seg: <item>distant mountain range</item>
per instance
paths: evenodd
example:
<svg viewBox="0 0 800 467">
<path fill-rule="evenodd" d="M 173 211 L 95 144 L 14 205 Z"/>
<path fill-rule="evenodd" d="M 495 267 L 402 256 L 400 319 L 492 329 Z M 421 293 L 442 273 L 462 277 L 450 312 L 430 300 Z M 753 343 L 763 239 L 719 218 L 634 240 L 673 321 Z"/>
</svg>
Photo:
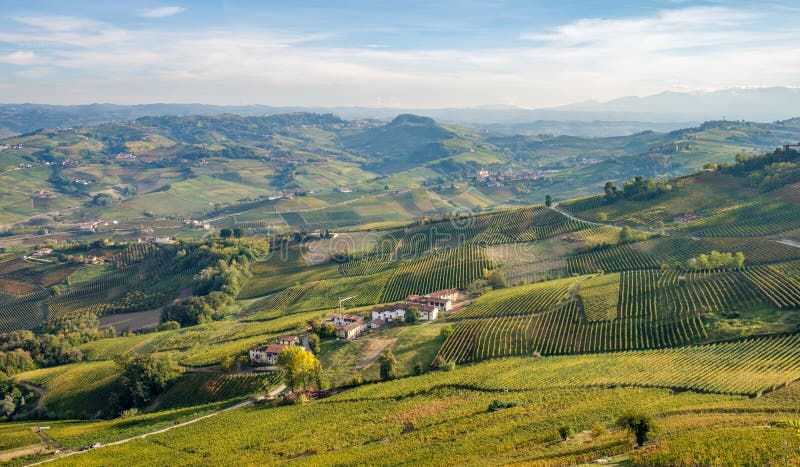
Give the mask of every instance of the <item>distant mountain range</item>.
<svg viewBox="0 0 800 467">
<path fill-rule="evenodd" d="M 543 109 L 527 109 L 510 106 L 487 106 L 468 108 L 424 109 L 375 108 L 365 107 L 277 107 L 264 105 L 222 106 L 199 104 L 153 104 L 131 105 L 99 104 L 61 106 L 36 104 L 0 104 L 0 136 L 16 133 L 25 133 L 41 128 L 84 126 L 116 121 L 128 121 L 144 116 L 171 115 L 179 116 L 232 114 L 251 116 L 301 112 L 333 113 L 345 119 L 377 119 L 387 121 L 394 119 L 397 115 L 410 113 L 430 117 L 442 122 L 462 125 L 509 134 L 546 134 L 584 136 L 588 137 L 626 135 L 648 130 L 666 131 L 693 126 L 703 121 L 725 119 L 769 122 L 800 116 L 800 89 L 781 87 L 772 88 L 732 89 L 710 92 L 667 92 L 645 97 L 625 97 L 605 102 L 590 101 Z"/>
</svg>

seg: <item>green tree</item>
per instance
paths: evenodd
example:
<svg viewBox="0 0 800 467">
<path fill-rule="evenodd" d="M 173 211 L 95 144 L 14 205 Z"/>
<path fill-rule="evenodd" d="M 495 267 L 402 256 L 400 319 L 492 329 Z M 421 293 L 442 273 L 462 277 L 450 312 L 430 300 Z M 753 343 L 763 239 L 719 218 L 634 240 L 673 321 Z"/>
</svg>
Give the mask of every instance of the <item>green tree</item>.
<svg viewBox="0 0 800 467">
<path fill-rule="evenodd" d="M 381 379 L 386 380 L 390 380 L 396 377 L 395 369 L 397 362 L 390 348 L 379 357 L 380 373 Z"/>
<path fill-rule="evenodd" d="M 560 425 L 557 430 L 560 438 L 564 441 L 565 441 L 572 435 L 573 431 L 572 427 L 568 425 Z"/>
<path fill-rule="evenodd" d="M 488 275 L 487 279 L 489 283 L 493 289 L 502 289 L 507 287 L 507 284 L 505 278 L 499 270 L 492 270 Z"/>
<path fill-rule="evenodd" d="M 316 376 L 317 370 L 321 365 L 317 359 L 313 354 L 302 347 L 298 346 L 288 346 L 278 355 L 277 364 L 283 368 L 286 381 L 293 392 L 299 385 L 306 389 Z"/>
<path fill-rule="evenodd" d="M 445 340 L 451 336 L 453 334 L 454 330 L 452 326 L 453 325 L 447 324 L 441 328 L 440 332 L 440 336 L 441 336 L 443 340 Z"/>
<path fill-rule="evenodd" d="M 183 371 L 182 367 L 172 359 L 170 355 L 141 354 L 133 356 L 122 356 L 117 358 L 116 362 L 122 369 L 123 382 L 133 406 L 142 407 L 148 403 L 157 395 L 165 390 Z"/>
<path fill-rule="evenodd" d="M 224 228 L 220 230 L 220 237 L 224 239 L 226 239 L 230 238 L 233 234 L 232 230 L 227 228 Z"/>
<path fill-rule="evenodd" d="M 224 356 L 220 362 L 220 368 L 223 372 L 228 373 L 232 371 L 234 369 L 235 365 L 235 360 L 233 357 L 229 356 Z"/>
<path fill-rule="evenodd" d="M 421 319 L 421 314 L 420 310 L 416 307 L 409 307 L 405 313 L 405 322 L 409 324 L 413 324 Z"/>
<path fill-rule="evenodd" d="M 618 418 L 616 422 L 616 425 L 621 428 L 626 429 L 634 435 L 638 446 L 642 446 L 649 438 L 653 422 L 650 416 L 642 413 L 634 412 L 629 412 Z"/>
<path fill-rule="evenodd" d="M 244 232 L 242 228 L 234 228 L 232 232 L 233 237 L 237 238 L 241 238 L 244 236 Z"/>
<path fill-rule="evenodd" d="M 745 257 L 743 253 L 741 252 L 737 252 L 734 256 L 734 265 L 736 269 L 741 269 L 744 267 Z"/>
<path fill-rule="evenodd" d="M 545 205 L 548 207 L 552 206 L 552 196 L 548 194 L 548 195 L 545 196 Z"/>
</svg>

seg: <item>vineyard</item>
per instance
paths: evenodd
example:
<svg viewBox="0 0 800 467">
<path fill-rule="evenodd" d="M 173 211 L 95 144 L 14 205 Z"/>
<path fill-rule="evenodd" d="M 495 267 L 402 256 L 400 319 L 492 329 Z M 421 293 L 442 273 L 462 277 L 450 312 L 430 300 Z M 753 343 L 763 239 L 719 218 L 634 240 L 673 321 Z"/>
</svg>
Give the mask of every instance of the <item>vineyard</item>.
<svg viewBox="0 0 800 467">
<path fill-rule="evenodd" d="M 620 277 L 620 273 L 611 273 L 593 277 L 583 282 L 580 286 L 579 294 L 583 307 L 586 320 L 590 322 L 612 320 L 617 317 L 617 310 L 619 295 Z"/>
<path fill-rule="evenodd" d="M 573 255 L 566 258 L 567 264 L 567 270 L 569 274 L 588 274 L 600 271 L 612 272 L 642 269 L 655 269 L 661 266 L 655 259 L 648 255 L 642 253 L 628 244 L 623 244 L 604 248 L 598 248 L 588 252 Z"/>
<path fill-rule="evenodd" d="M 109 407 L 111 395 L 119 383 L 119 372 L 114 361 L 97 362 L 73 364 L 35 370 L 15 375 L 14 380 L 27 382 L 44 387 L 45 393 L 42 402 L 47 412 L 61 418 L 95 418 L 104 413 Z"/>
<path fill-rule="evenodd" d="M 171 385 L 167 392 L 163 394 L 158 403 L 158 410 L 164 410 L 223 401 L 244 397 L 257 392 L 266 392 L 267 387 L 277 386 L 281 376 L 274 372 L 268 375 L 254 373 L 223 375 L 195 373 L 185 373 Z"/>
<path fill-rule="evenodd" d="M 743 272 L 744 276 L 753 284 L 757 287 L 758 291 L 779 309 L 796 309 L 800 308 L 800 282 L 786 274 L 786 269 L 772 266 L 765 266 L 761 267 L 749 268 Z"/>
<path fill-rule="evenodd" d="M 425 293 L 441 289 L 454 288 L 464 289 L 473 281 L 482 276 L 484 269 L 491 269 L 493 265 L 485 256 L 481 247 L 466 245 L 462 247 L 437 251 L 421 259 L 402 263 L 395 267 L 380 296 L 380 302 L 389 302 L 402 299 L 411 294 Z"/>
<path fill-rule="evenodd" d="M 800 228 L 800 210 L 797 206 L 780 201 L 772 200 L 739 205 L 720 210 L 712 215 L 686 224 L 680 227 L 700 237 L 751 237 L 772 235 Z"/>
<path fill-rule="evenodd" d="M 36 326 L 44 317 L 43 301 L 48 297 L 49 293 L 45 289 L 30 295 L 22 297 L 6 296 L 0 303 L 0 332 L 8 332 L 20 329 L 30 329 Z"/>
<path fill-rule="evenodd" d="M 577 285 L 586 278 L 580 277 L 556 280 L 491 292 L 477 299 L 469 306 L 459 311 L 453 315 L 453 319 L 508 316 L 533 314 L 546 311 L 570 298 L 570 294 L 575 290 Z"/>
<path fill-rule="evenodd" d="M 634 349 L 650 349 L 679 346 L 702 341 L 706 336 L 704 325 L 697 315 L 693 315 L 666 320 L 656 321 L 643 317 L 587 322 L 579 300 L 571 300 L 558 308 L 538 314 L 471 319 L 466 319 L 457 324 L 454 332 L 441 347 L 439 354 L 445 361 L 468 362 L 515 355 L 559 355 L 563 354 L 605 352 Z"/>
</svg>

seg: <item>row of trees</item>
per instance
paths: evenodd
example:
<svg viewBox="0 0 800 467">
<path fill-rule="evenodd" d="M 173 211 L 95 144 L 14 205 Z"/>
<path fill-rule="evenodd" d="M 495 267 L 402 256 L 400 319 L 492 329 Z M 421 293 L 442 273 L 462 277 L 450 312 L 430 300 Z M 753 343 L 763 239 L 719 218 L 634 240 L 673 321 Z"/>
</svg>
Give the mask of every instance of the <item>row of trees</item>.
<svg viewBox="0 0 800 467">
<path fill-rule="evenodd" d="M 717 269 L 741 269 L 744 267 L 745 257 L 741 251 L 734 254 L 728 252 L 722 253 L 718 251 L 714 250 L 709 255 L 701 254 L 688 260 L 687 264 L 690 269 L 700 270 Z"/>
<path fill-rule="evenodd" d="M 604 197 L 607 202 L 613 202 L 622 199 L 637 201 L 645 200 L 653 198 L 663 193 L 672 191 L 672 185 L 666 181 L 658 181 L 651 178 L 646 178 L 641 176 L 637 176 L 629 181 L 625 181 L 621 190 L 616 187 L 613 182 L 607 182 L 604 187 Z"/>
</svg>

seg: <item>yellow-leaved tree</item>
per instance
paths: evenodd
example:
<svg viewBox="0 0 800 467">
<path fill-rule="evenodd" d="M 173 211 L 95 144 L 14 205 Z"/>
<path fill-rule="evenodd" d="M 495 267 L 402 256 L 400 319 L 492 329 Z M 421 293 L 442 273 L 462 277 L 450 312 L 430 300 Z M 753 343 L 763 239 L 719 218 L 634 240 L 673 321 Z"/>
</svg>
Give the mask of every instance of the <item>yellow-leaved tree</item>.
<svg viewBox="0 0 800 467">
<path fill-rule="evenodd" d="M 309 385 L 315 378 L 321 366 L 320 363 L 314 355 L 303 347 L 297 346 L 288 346 L 278 355 L 277 364 L 283 368 L 287 384 L 293 392 L 300 385 L 303 389 L 307 389 Z"/>
</svg>

